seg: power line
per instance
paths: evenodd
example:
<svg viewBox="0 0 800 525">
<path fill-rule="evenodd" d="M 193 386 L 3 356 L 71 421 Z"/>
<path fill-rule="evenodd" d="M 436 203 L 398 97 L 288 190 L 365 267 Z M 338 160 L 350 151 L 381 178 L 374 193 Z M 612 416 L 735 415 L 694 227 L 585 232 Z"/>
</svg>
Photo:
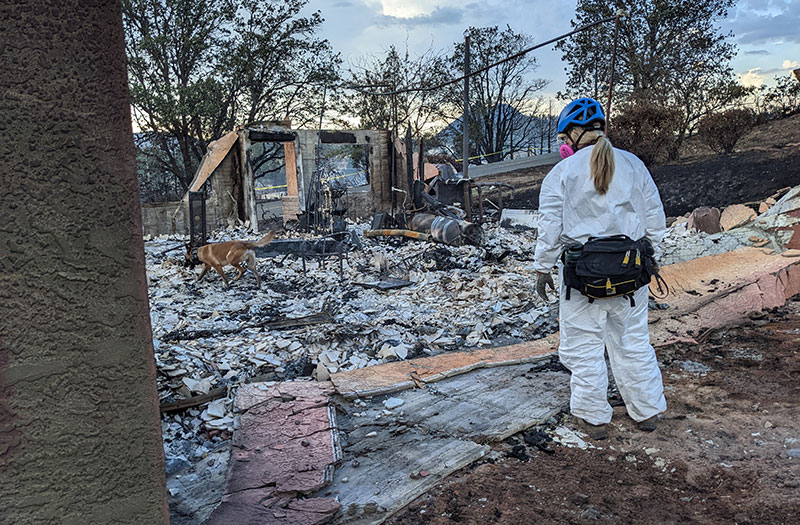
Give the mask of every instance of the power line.
<svg viewBox="0 0 800 525">
<path fill-rule="evenodd" d="M 618 14 L 584 25 L 569 32 L 518 52 L 494 63 L 443 83 L 430 87 L 408 88 L 386 92 L 373 92 L 363 91 L 362 88 L 367 87 L 382 87 L 386 84 L 381 84 L 369 86 L 353 86 L 347 85 L 341 86 L 342 88 L 354 90 L 365 95 L 373 95 L 378 96 L 395 95 L 413 92 L 421 92 L 432 91 L 461 81 L 474 75 L 482 73 L 492 68 L 525 55 L 531 51 L 535 50 L 596 26 L 614 20 L 623 15 L 619 13 Z"/>
</svg>

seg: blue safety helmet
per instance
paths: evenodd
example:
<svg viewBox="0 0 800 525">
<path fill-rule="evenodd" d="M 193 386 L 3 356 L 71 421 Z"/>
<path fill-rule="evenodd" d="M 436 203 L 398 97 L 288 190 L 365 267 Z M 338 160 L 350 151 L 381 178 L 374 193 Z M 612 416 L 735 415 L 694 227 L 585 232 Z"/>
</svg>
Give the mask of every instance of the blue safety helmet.
<svg viewBox="0 0 800 525">
<path fill-rule="evenodd" d="M 575 125 L 584 127 L 594 123 L 600 122 L 605 124 L 605 116 L 602 108 L 599 102 L 591 98 L 585 97 L 574 100 L 569 103 L 562 111 L 559 116 L 557 126 L 557 134 L 566 133 L 569 128 Z"/>
</svg>

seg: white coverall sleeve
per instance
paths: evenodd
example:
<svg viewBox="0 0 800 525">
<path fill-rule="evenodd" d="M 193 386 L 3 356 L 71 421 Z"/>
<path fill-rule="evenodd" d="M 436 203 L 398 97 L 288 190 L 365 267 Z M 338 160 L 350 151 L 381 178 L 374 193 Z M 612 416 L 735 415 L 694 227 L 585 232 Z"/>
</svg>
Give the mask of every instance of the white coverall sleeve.
<svg viewBox="0 0 800 525">
<path fill-rule="evenodd" d="M 543 181 L 539 198 L 539 206 L 540 218 L 538 226 L 538 235 L 533 266 L 536 271 L 543 272 L 550 272 L 557 261 L 562 249 L 560 238 L 563 228 L 563 213 L 564 192 L 561 177 L 561 169 L 557 166 L 550 171 Z"/>
<path fill-rule="evenodd" d="M 659 245 L 666 231 L 666 220 L 663 205 L 657 188 L 648 170 L 642 164 L 642 169 L 645 169 L 644 186 L 644 195 L 647 208 L 646 217 L 646 231 L 645 235 L 652 243 L 657 253 L 659 253 L 660 249 Z"/>
</svg>

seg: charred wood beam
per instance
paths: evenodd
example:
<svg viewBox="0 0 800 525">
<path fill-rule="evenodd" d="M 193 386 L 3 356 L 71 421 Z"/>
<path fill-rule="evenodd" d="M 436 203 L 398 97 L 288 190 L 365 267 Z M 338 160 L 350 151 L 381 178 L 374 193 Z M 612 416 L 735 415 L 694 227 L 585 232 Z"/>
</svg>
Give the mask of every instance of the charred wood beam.
<svg viewBox="0 0 800 525">
<path fill-rule="evenodd" d="M 259 328 L 267 328 L 273 330 L 287 329 L 319 324 L 330 323 L 334 321 L 330 313 L 326 311 L 299 318 L 293 318 L 271 319 L 245 324 L 236 328 L 213 330 L 206 329 L 200 330 L 175 330 L 164 335 L 161 340 L 165 342 L 191 340 L 228 335 L 238 333 L 246 329 Z"/>
<path fill-rule="evenodd" d="M 277 143 L 293 142 L 296 138 L 296 133 L 287 131 L 263 130 L 258 130 L 250 129 L 248 135 L 249 140 L 253 142 L 279 142 Z"/>
<path fill-rule="evenodd" d="M 227 390 L 226 386 L 209 391 L 209 393 L 191 397 L 186 399 L 182 399 L 177 401 L 164 403 L 160 403 L 160 413 L 168 413 L 178 411 L 197 406 L 207 403 L 226 396 Z"/>
</svg>

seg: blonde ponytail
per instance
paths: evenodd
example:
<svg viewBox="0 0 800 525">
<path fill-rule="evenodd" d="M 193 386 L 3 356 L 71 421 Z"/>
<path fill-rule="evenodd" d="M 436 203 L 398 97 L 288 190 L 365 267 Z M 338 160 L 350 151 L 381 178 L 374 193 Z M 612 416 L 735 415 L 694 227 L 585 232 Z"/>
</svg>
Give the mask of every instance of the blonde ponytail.
<svg viewBox="0 0 800 525">
<path fill-rule="evenodd" d="M 590 171 L 596 189 L 601 195 L 605 195 L 611 183 L 615 170 L 614 150 L 609 140 L 603 135 L 598 132 L 598 137 L 592 152 L 590 160 Z"/>
<path fill-rule="evenodd" d="M 568 135 L 575 149 L 580 149 L 590 145 L 594 145 L 590 159 L 590 172 L 596 189 L 602 196 L 607 192 L 613 177 L 615 170 L 615 165 L 614 150 L 611 143 L 600 128 L 600 124 L 596 124 L 597 129 L 586 129 L 575 126 L 568 131 Z"/>
</svg>

